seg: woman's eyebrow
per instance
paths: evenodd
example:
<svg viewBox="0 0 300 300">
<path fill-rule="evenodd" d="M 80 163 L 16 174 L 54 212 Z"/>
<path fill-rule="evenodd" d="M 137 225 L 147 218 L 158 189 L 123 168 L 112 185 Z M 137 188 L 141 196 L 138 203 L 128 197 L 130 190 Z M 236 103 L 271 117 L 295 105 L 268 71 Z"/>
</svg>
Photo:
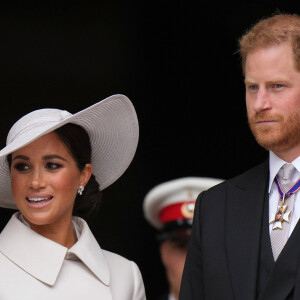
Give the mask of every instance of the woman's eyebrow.
<svg viewBox="0 0 300 300">
<path fill-rule="evenodd" d="M 47 160 L 55 158 L 58 159 L 65 161 L 68 161 L 66 159 L 58 155 L 52 154 L 54 155 L 46 155 L 42 157 L 44 160 Z"/>
<path fill-rule="evenodd" d="M 54 155 L 46 155 L 42 157 L 44 161 L 45 160 L 54 159 L 54 158 L 59 159 L 65 161 L 66 161 L 66 159 L 58 155 L 52 154 Z M 28 161 L 30 160 L 28 156 L 22 155 L 18 155 L 16 156 L 12 159 L 13 161 L 17 159 L 27 160 Z"/>
<path fill-rule="evenodd" d="M 29 160 L 29 157 L 22 155 L 18 155 L 16 156 L 11 160 L 13 161 L 17 159 Z"/>
</svg>

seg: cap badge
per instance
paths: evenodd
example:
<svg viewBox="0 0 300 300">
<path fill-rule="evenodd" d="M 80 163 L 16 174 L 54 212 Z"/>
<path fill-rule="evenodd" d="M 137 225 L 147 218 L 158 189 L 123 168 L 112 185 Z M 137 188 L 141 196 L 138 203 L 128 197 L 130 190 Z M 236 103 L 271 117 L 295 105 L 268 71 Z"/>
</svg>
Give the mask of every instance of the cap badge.
<svg viewBox="0 0 300 300">
<path fill-rule="evenodd" d="M 181 208 L 181 212 L 184 217 L 188 219 L 189 219 L 193 218 L 194 212 L 195 203 L 193 202 L 189 202 L 191 203 L 186 203 L 182 204 Z"/>
</svg>

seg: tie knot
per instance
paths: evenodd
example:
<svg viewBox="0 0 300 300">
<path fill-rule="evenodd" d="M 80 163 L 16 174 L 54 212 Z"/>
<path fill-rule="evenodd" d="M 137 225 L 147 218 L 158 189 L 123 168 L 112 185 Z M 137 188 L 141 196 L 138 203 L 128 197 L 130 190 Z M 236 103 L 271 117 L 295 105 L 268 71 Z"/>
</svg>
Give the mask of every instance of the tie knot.
<svg viewBox="0 0 300 300">
<path fill-rule="evenodd" d="M 287 163 L 282 166 L 283 174 L 282 179 L 285 180 L 291 180 L 293 174 L 295 170 L 295 168 L 292 163 L 291 165 Z"/>
</svg>

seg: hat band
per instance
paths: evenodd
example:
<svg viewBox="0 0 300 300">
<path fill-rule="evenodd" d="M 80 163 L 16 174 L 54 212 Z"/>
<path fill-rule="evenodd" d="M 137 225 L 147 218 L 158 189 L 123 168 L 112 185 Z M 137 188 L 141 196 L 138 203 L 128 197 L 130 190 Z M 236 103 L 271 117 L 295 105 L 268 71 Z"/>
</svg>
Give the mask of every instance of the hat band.
<svg viewBox="0 0 300 300">
<path fill-rule="evenodd" d="M 53 126 L 54 123 L 59 123 L 56 121 L 47 121 L 42 123 L 40 122 L 31 124 L 20 130 L 15 135 L 11 137 L 9 136 L 7 140 L 7 144 L 11 143 L 12 142 L 19 136 L 23 134 L 26 132 L 30 131 L 32 128 L 36 128 L 41 124 L 45 125 L 49 124 L 49 127 Z"/>
<path fill-rule="evenodd" d="M 193 217 L 194 212 L 195 200 L 191 200 L 189 201 L 184 201 L 175 203 L 168 206 L 162 209 L 159 215 L 160 222 L 164 224 L 165 223 L 174 221 L 179 220 L 192 219 Z"/>
<path fill-rule="evenodd" d="M 39 114 L 44 113 L 41 117 L 40 114 L 38 118 L 32 116 L 36 111 L 28 114 L 21 119 L 13 125 L 8 134 L 7 139 L 7 144 L 8 144 L 15 140 L 19 136 L 29 131 L 33 128 L 38 128 L 41 126 L 45 127 L 47 124 L 50 127 L 63 121 L 73 115 L 67 111 L 63 110 L 55 109 L 42 109 L 38 110 Z"/>
</svg>

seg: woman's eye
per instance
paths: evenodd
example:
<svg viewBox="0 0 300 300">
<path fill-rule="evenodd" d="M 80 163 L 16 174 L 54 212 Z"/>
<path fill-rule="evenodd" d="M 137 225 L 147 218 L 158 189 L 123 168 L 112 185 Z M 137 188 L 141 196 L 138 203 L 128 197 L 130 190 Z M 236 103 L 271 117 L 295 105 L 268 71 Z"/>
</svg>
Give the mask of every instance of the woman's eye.
<svg viewBox="0 0 300 300">
<path fill-rule="evenodd" d="M 62 165 L 57 163 L 51 162 L 49 162 L 46 164 L 46 168 L 50 170 L 54 170 L 58 169 L 62 167 Z"/>
<path fill-rule="evenodd" d="M 19 171 L 25 171 L 29 170 L 29 166 L 27 164 L 23 163 L 16 163 L 14 166 L 15 169 Z"/>
</svg>

